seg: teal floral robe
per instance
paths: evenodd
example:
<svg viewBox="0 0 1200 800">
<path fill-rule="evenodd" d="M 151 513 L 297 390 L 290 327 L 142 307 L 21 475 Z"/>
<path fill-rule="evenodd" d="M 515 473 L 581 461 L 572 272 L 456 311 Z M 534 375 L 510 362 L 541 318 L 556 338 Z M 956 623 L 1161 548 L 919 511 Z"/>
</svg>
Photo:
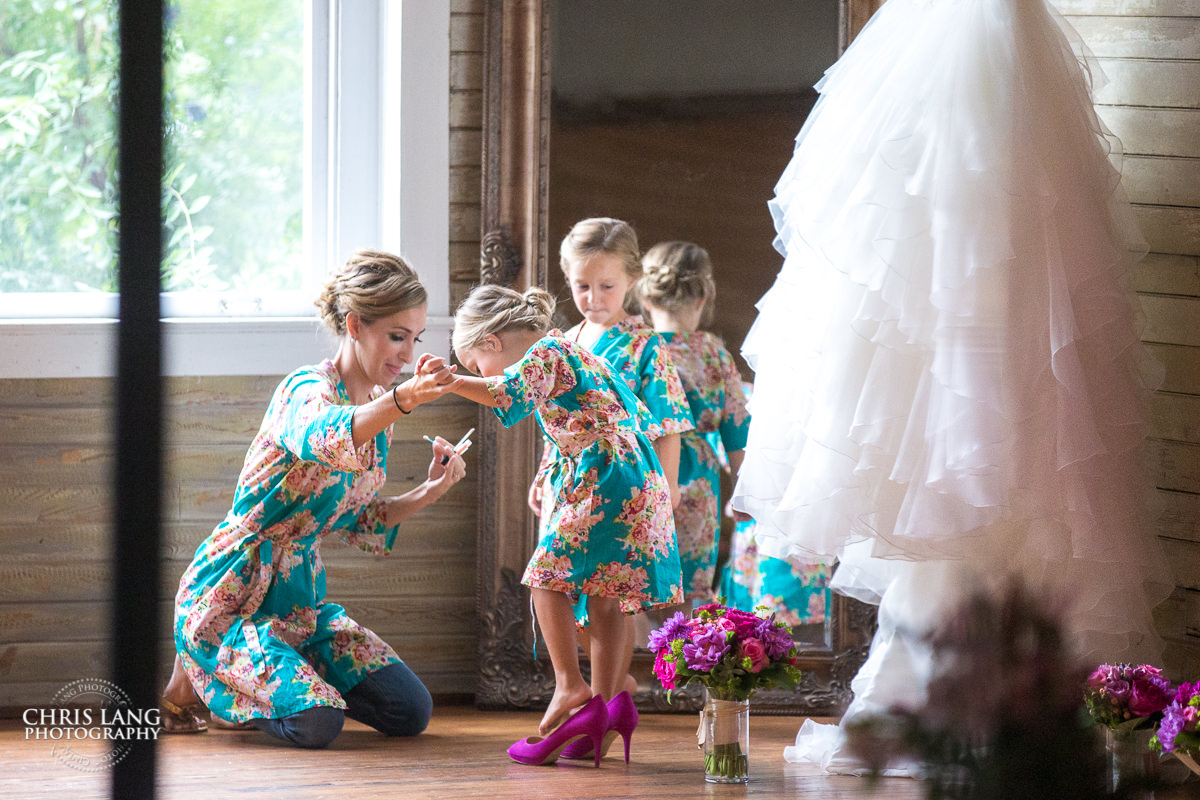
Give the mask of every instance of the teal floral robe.
<svg viewBox="0 0 1200 800">
<path fill-rule="evenodd" d="M 693 428 L 694 424 L 687 397 L 675 365 L 660 335 L 638 315 L 632 315 L 604 331 L 590 347 L 591 352 L 605 359 L 617 375 L 622 377 L 656 420 L 649 433 L 652 439 L 671 434 L 680 434 Z M 568 338 L 577 339 L 581 326 L 577 326 L 567 333 Z"/>
<path fill-rule="evenodd" d="M 544 493 L 540 539 L 521 580 L 524 585 L 566 593 L 577 604 L 588 596 L 615 597 L 626 614 L 681 602 L 682 590 L 668 486 L 645 430 L 656 423 L 647 410 L 603 361 L 553 330 L 527 351 L 522 359 L 499 376 L 487 379 L 498 419 L 508 427 L 533 413 L 552 448 L 537 479 L 550 481 Z"/>
<path fill-rule="evenodd" d="M 669 353 L 657 332 L 638 315 L 631 315 L 603 332 L 590 347 L 591 352 L 603 358 L 617 375 L 622 378 L 648 410 L 653 420 L 647 433 L 652 440 L 664 435 L 679 434 L 692 428 L 693 423 L 683 387 Z M 588 621 L 585 597 L 574 608 L 579 625 L 587 625 Z M 566 335 L 577 342 L 583 323 L 572 328 Z"/>
<path fill-rule="evenodd" d="M 685 595 L 690 600 L 710 602 L 713 598 L 722 506 L 720 481 L 724 454 L 744 450 L 750 422 L 742 379 L 733 358 L 718 336 L 704 331 L 691 332 L 660 332 L 679 374 L 696 427 L 682 434 L 678 481 L 681 495 L 680 505 L 674 511 Z"/>
<path fill-rule="evenodd" d="M 375 633 L 353 621 L 339 604 L 325 601 L 326 581 L 319 546 L 323 537 L 337 533 L 356 546 L 377 554 L 389 553 L 398 531 L 383 522 L 383 505 L 377 496 L 384 483 L 391 426 L 356 450 L 351 437 L 352 406 L 332 361 L 295 370 L 277 388 L 246 457 L 230 512 L 200 546 L 180 582 L 175 604 L 175 645 L 197 694 L 215 714 L 229 721 L 282 717 L 318 706 L 346 708 L 342 696 L 369 673 L 401 660 Z M 373 398 L 386 391 L 376 386 Z"/>
<path fill-rule="evenodd" d="M 831 565 L 814 561 L 784 560 L 762 555 L 758 552 L 753 533 L 754 522 L 737 522 L 732 538 L 728 560 L 722 570 L 720 592 L 728 606 L 748 611 L 764 605 L 792 628 L 825 623 L 830 600 L 829 583 L 832 571 Z"/>
</svg>

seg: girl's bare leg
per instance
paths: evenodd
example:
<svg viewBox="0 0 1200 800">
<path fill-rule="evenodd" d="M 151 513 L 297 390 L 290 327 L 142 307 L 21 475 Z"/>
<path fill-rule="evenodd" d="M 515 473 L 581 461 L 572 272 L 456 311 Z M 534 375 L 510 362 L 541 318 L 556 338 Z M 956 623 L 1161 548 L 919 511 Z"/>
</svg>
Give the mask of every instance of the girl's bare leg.
<svg viewBox="0 0 1200 800">
<path fill-rule="evenodd" d="M 633 650 L 637 642 L 637 632 L 633 622 L 641 617 L 627 617 L 631 638 L 627 646 L 628 652 L 626 674 L 617 691 L 624 690 L 633 695 L 637 693 L 637 682 L 630 670 Z M 577 628 L 577 638 L 580 646 L 589 659 L 589 664 L 592 657 L 592 640 L 589 627 Z M 593 693 L 602 694 L 598 689 L 594 679 L 592 683 Z"/>
<path fill-rule="evenodd" d="M 579 665 L 574 612 L 567 596 L 563 593 L 539 588 L 532 588 L 531 592 L 539 624 L 548 649 L 555 675 L 555 692 L 539 726 L 539 733 L 544 736 L 556 727 L 572 710 L 585 703 L 593 696 L 593 692 L 582 676 Z"/>
<path fill-rule="evenodd" d="M 632 655 L 632 633 L 631 620 L 620 611 L 619 601 L 614 598 L 590 596 L 588 602 L 590 627 L 591 685 L 593 693 L 604 697 L 606 701 L 610 699 L 624 687 L 628 676 Z"/>
</svg>

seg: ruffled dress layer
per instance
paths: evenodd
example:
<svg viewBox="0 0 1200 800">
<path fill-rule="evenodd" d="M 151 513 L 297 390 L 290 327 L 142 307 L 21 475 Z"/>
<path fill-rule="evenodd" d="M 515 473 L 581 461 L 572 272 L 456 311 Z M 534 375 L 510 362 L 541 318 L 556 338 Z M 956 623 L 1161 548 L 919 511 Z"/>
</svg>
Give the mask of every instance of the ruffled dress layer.
<svg viewBox="0 0 1200 800">
<path fill-rule="evenodd" d="M 931 625 L 962 591 L 1016 570 L 1028 580 L 1067 591 L 1074 603 L 1067 625 L 1084 655 L 1108 659 L 1153 655 L 1158 646 L 1150 611 L 1173 584 L 1150 526 L 1153 490 L 1144 459 L 1149 393 L 1161 374 L 1139 341 L 1139 309 L 1129 270 L 1145 249 L 1119 182 L 1118 145 L 1092 109 L 1092 72 L 1074 33 L 1042 0 L 889 0 L 819 84 L 821 98 L 797 138 L 796 150 L 770 204 L 785 262 L 741 350 L 756 372 L 749 440 L 733 503 L 756 517 L 759 548 L 778 556 L 839 558 L 835 589 L 874 603 L 902 584 L 912 597 L 891 597 L 887 617 L 904 629 Z M 910 660 L 909 700 L 922 671 Z"/>
</svg>

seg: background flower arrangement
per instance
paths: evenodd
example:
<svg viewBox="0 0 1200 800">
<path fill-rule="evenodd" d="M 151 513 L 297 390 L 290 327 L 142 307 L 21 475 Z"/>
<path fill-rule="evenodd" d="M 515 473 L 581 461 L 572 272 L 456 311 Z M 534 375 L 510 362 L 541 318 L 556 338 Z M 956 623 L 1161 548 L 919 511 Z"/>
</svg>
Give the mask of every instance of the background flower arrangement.
<svg viewBox="0 0 1200 800">
<path fill-rule="evenodd" d="M 1172 698 L 1171 684 L 1163 675 L 1161 669 L 1148 665 L 1106 664 L 1098 667 L 1089 675 L 1084 684 L 1084 702 L 1091 716 L 1098 724 L 1111 729 L 1120 734 L 1153 727 L 1159 721 Z"/>
<path fill-rule="evenodd" d="M 1160 755 L 1173 753 L 1194 772 L 1200 775 L 1200 766 L 1196 763 L 1200 755 L 1200 687 L 1199 683 L 1182 683 L 1178 688 L 1173 699 L 1164 710 L 1156 733 L 1150 742 L 1150 748 Z"/>
<path fill-rule="evenodd" d="M 980 593 L 967 599 L 923 640 L 930 650 L 934 669 L 923 704 L 917 707 L 895 707 L 884 713 L 859 716 L 845 724 L 850 748 L 876 778 L 888 769 L 917 770 L 930 800 L 1013 800 L 1017 798 L 1054 798 L 1058 800 L 1094 800 L 1115 796 L 1104 793 L 1104 756 L 1080 701 L 1079 688 L 1088 673 L 1074 658 L 1058 623 L 1063 616 L 1053 600 L 1014 581 L 1001 594 Z"/>
</svg>

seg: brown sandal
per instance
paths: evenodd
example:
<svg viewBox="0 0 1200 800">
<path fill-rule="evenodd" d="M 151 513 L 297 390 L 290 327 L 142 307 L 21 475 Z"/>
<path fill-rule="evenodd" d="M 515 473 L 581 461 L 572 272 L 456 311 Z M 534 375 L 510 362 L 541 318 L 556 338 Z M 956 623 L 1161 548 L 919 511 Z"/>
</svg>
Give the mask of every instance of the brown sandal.
<svg viewBox="0 0 1200 800">
<path fill-rule="evenodd" d="M 197 715 L 196 710 L 204 707 L 199 700 L 182 705 L 178 705 L 162 696 L 160 702 L 162 713 L 161 719 L 163 731 L 167 733 L 198 733 L 207 731 L 208 727 L 207 721 Z"/>
</svg>

